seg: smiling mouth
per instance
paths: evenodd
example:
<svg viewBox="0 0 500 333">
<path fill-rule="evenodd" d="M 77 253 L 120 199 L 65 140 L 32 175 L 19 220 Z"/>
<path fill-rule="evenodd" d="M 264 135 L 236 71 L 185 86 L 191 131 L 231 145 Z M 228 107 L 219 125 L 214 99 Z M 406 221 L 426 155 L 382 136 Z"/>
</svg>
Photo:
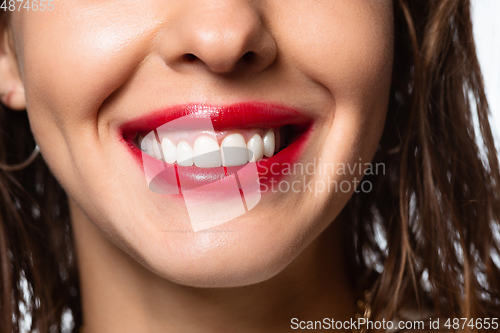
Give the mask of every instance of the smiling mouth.
<svg viewBox="0 0 500 333">
<path fill-rule="evenodd" d="M 240 166 L 253 162 L 265 163 L 270 161 L 283 162 L 298 154 L 298 142 L 311 127 L 312 121 L 305 113 L 291 108 L 263 103 L 241 103 L 227 106 L 217 106 L 202 104 L 192 104 L 158 111 L 125 124 L 121 127 L 123 139 L 140 154 L 144 154 L 170 165 L 203 169 Z M 272 158 L 276 156 L 283 155 L 280 159 Z"/>
</svg>

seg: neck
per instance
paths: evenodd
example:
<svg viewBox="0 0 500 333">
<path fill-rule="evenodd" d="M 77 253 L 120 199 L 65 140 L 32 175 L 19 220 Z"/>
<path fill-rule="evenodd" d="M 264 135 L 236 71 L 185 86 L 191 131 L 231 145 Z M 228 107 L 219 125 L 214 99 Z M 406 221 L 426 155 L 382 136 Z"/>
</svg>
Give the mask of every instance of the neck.
<svg viewBox="0 0 500 333">
<path fill-rule="evenodd" d="M 292 318 L 306 321 L 327 318 L 338 320 L 348 320 L 355 315 L 355 299 L 346 276 L 337 233 L 327 230 L 312 243 L 284 270 L 269 280 L 253 285 L 234 288 L 194 288 L 173 283 L 151 272 L 112 243 L 100 233 L 75 204 L 70 201 L 70 207 L 80 274 L 82 305 L 85 333 L 102 332 L 176 332 L 180 330 L 187 332 L 254 332 L 258 331 L 289 332 Z"/>
</svg>

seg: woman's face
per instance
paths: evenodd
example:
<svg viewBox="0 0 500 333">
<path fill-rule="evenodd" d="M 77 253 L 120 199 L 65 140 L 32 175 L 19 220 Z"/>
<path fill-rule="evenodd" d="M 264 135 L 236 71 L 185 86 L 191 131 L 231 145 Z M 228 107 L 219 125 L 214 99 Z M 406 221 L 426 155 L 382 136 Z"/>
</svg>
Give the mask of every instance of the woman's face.
<svg viewBox="0 0 500 333">
<path fill-rule="evenodd" d="M 295 0 L 247 1 L 175 0 L 111 1 L 75 0 L 54 2 L 54 11 L 16 11 L 11 14 L 11 25 L 20 76 L 25 89 L 25 101 L 33 133 L 45 160 L 73 202 L 104 236 L 151 270 L 172 281 L 192 286 L 237 286 L 265 280 L 281 271 L 336 218 L 361 180 L 363 171 L 358 167 L 372 159 L 383 129 L 388 99 L 392 65 L 393 43 L 392 0 Z M 212 119 L 214 130 L 195 131 L 177 124 L 170 134 L 178 161 L 163 166 L 173 168 L 175 177 L 208 178 L 211 170 L 196 166 L 175 168 L 182 154 L 189 154 L 189 148 L 177 146 L 183 140 L 192 148 L 202 133 L 221 142 L 232 134 L 233 143 L 243 138 L 246 144 L 254 137 L 254 153 L 260 158 L 259 149 L 272 150 L 270 145 L 259 146 L 257 134 L 263 139 L 270 128 L 280 135 L 281 145 L 271 158 L 264 156 L 258 167 L 262 183 L 255 207 L 235 214 L 244 199 L 232 196 L 230 184 L 223 188 L 231 194 L 221 195 L 220 190 L 198 191 L 194 197 L 189 196 L 185 186 L 178 186 L 181 194 L 159 194 L 149 189 L 145 173 L 156 164 L 141 152 L 138 135 L 144 135 L 187 112 L 194 118 Z M 278 175 L 262 172 L 266 160 L 277 164 Z M 210 210 L 211 205 L 231 217 L 225 219 Z M 204 218 L 211 228 L 193 225 Z M 287 162 L 294 172 L 284 171 Z M 207 148 L 199 143 L 199 152 Z M 228 179 L 227 167 L 222 176 Z M 370 190 L 369 183 L 362 190 Z"/>
</svg>

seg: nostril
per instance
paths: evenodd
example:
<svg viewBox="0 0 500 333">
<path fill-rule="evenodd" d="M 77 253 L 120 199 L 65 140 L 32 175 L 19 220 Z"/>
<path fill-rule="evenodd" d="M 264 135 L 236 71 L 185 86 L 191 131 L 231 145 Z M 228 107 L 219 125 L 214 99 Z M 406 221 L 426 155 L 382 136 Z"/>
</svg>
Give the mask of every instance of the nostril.
<svg viewBox="0 0 500 333">
<path fill-rule="evenodd" d="M 194 54 L 188 53 L 190 54 L 185 54 L 184 56 L 184 60 L 187 62 L 194 62 L 197 58 Z"/>
<path fill-rule="evenodd" d="M 248 51 L 239 57 L 237 63 L 227 62 L 218 62 L 213 59 L 212 58 L 212 62 L 205 63 L 214 71 L 219 72 L 228 72 L 235 69 L 237 67 L 243 68 L 248 66 L 252 66 L 256 61 L 258 54 L 252 51 Z M 192 53 L 186 53 L 181 56 L 181 61 L 187 64 L 194 64 L 198 62 L 204 63 L 203 57 L 199 57 Z M 219 60 L 224 60 L 223 58 Z"/>
<path fill-rule="evenodd" d="M 255 57 L 255 53 L 251 51 L 250 51 L 246 53 L 242 56 L 242 60 L 247 63 L 251 62 L 254 58 Z"/>
</svg>

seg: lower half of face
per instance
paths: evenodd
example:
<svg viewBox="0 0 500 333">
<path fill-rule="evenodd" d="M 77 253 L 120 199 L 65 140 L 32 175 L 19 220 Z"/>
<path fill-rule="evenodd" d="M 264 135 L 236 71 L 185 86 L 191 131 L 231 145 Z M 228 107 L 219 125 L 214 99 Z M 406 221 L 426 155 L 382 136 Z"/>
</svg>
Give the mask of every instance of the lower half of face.
<svg viewBox="0 0 500 333">
<path fill-rule="evenodd" d="M 97 228 L 109 239 L 151 270 L 172 281 L 192 286 L 238 286 L 265 280 L 281 271 L 335 219 L 355 190 L 369 191 L 372 187 L 361 180 L 374 154 L 383 129 L 390 84 L 393 45 L 392 2 L 387 0 L 292 1 L 197 1 L 76 1 L 56 4 L 53 11 L 15 13 L 11 21 L 21 73 L 26 91 L 27 110 L 36 140 L 47 163 L 68 194 Z"/>
</svg>

